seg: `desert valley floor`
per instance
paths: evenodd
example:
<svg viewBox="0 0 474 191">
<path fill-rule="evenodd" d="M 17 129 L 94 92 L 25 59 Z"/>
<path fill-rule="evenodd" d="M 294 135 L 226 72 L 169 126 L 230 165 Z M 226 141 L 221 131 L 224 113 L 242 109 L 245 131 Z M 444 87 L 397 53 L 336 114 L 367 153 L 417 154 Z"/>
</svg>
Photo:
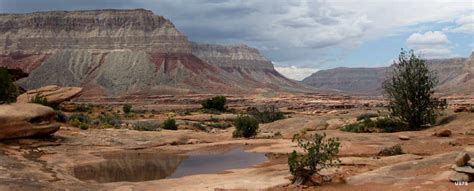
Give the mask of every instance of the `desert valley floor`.
<svg viewBox="0 0 474 191">
<path fill-rule="evenodd" d="M 458 152 L 464 151 L 474 157 L 474 112 L 454 112 L 455 108 L 474 104 L 474 97 L 447 97 L 450 105 L 437 125 L 426 130 L 391 133 L 355 133 L 340 131 L 341 126 L 355 121 L 357 116 L 364 113 L 385 112 L 383 99 L 376 97 L 360 97 L 317 95 L 283 95 L 227 96 L 231 112 L 216 114 L 200 112 L 200 101 L 210 95 L 167 96 L 110 98 L 80 98 L 68 104 L 73 105 L 90 104 L 93 109 L 85 114 L 93 116 L 102 113 L 116 113 L 123 117 L 122 106 L 126 102 L 133 105 L 134 115 L 127 118 L 119 129 L 113 128 L 104 129 L 92 128 L 82 130 L 64 123 L 57 132 L 47 138 L 7 140 L 0 143 L 0 190 L 6 190 L 98 190 L 293 190 L 440 190 L 473 190 L 473 185 L 456 185 L 447 179 Z M 331 182 L 320 187 L 298 186 L 291 185 L 286 155 L 298 147 L 292 140 L 293 134 L 323 132 L 330 137 L 338 137 L 342 144 L 340 154 L 341 167 L 329 169 L 322 173 L 331 176 Z M 231 138 L 234 127 L 224 128 L 211 127 L 217 123 L 228 123 L 247 107 L 273 104 L 286 114 L 286 119 L 260 125 L 259 133 L 254 139 Z M 162 121 L 171 116 L 177 120 L 178 130 L 140 131 L 130 129 L 127 124 L 139 121 Z M 379 150 L 399 143 L 405 154 L 391 156 L 378 156 Z M 444 130 L 449 130 L 453 133 L 447 138 L 433 135 Z M 193 164 L 209 168 L 190 168 Z"/>
</svg>

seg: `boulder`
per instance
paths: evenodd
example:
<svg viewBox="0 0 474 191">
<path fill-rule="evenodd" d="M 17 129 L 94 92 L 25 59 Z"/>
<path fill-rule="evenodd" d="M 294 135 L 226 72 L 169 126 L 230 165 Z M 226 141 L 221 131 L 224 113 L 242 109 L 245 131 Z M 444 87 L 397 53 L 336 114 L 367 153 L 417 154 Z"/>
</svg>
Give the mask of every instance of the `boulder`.
<svg viewBox="0 0 474 191">
<path fill-rule="evenodd" d="M 456 171 L 452 172 L 449 176 L 449 180 L 453 182 L 469 182 L 473 179 L 472 178 L 470 175 L 464 173 L 454 172 Z"/>
<path fill-rule="evenodd" d="M 5 105 L 0 105 L 0 140 L 5 139 L 20 138 L 42 136 L 51 134 L 60 129 L 60 125 L 54 122 L 55 113 L 54 110 L 48 107 L 37 104 L 23 103 L 17 103 L 13 104 Z"/>
<path fill-rule="evenodd" d="M 17 103 L 28 103 L 35 96 L 39 94 L 46 97 L 48 103 L 55 105 L 57 105 L 65 101 L 71 100 L 73 98 L 79 95 L 82 90 L 82 88 L 78 87 L 62 87 L 55 85 L 51 85 L 49 86 L 41 87 L 41 88 L 28 91 L 27 92 L 22 94 L 17 97 Z"/>
<path fill-rule="evenodd" d="M 410 137 L 405 135 L 400 135 L 397 137 L 401 140 L 410 140 Z"/>
<path fill-rule="evenodd" d="M 460 167 L 465 166 L 470 159 L 470 157 L 466 152 L 462 152 L 458 154 L 455 160 L 455 162 L 456 166 Z"/>
<path fill-rule="evenodd" d="M 451 136 L 452 132 L 450 130 L 444 129 L 446 130 L 442 130 L 435 133 L 434 135 L 438 137 L 447 137 Z"/>
<path fill-rule="evenodd" d="M 472 159 L 468 161 L 467 164 L 469 166 L 473 167 L 474 169 L 474 160 Z"/>
</svg>

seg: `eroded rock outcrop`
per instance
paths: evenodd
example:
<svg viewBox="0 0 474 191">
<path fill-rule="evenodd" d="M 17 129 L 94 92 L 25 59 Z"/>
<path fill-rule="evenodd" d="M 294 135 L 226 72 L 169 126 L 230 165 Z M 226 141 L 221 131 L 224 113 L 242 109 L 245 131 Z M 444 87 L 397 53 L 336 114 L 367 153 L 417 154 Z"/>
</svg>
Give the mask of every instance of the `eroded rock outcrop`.
<svg viewBox="0 0 474 191">
<path fill-rule="evenodd" d="M 14 103 L 16 104 L 0 105 L 0 140 L 4 139 L 21 138 L 38 136 L 42 136 L 51 134 L 60 129 L 60 125 L 55 123 L 53 119 L 55 114 L 54 110 L 48 107 L 37 104 L 19 103 Z"/>
<path fill-rule="evenodd" d="M 49 85 L 51 86 L 46 86 L 41 88 L 28 91 L 22 94 L 17 97 L 17 103 L 29 103 L 32 98 L 38 95 L 44 96 L 50 104 L 55 105 L 57 105 L 65 101 L 71 100 L 73 98 L 79 95 L 82 90 L 82 88 L 78 87 L 61 87 L 54 85 Z"/>
</svg>

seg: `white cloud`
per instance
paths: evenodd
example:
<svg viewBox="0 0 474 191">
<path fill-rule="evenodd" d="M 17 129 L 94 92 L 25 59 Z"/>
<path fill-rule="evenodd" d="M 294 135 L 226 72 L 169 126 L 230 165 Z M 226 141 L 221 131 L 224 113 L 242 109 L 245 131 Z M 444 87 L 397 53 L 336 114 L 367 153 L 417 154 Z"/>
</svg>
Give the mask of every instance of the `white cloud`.
<svg viewBox="0 0 474 191">
<path fill-rule="evenodd" d="M 457 26 L 453 28 L 450 28 L 444 29 L 449 32 L 465 33 L 470 34 L 474 34 L 474 14 L 470 15 L 467 15 L 463 16 L 456 20 L 456 22 Z"/>
<path fill-rule="evenodd" d="M 453 57 L 454 55 L 452 49 L 451 43 L 448 38 L 443 32 L 439 31 L 428 31 L 424 33 L 413 33 L 406 41 L 408 47 L 413 49 L 424 57 L 427 58 L 436 58 Z"/>
<path fill-rule="evenodd" d="M 287 77 L 291 79 L 298 80 L 302 80 L 307 77 L 316 72 L 320 70 L 319 69 L 313 68 L 300 68 L 295 66 L 291 66 L 287 67 L 276 66 L 275 68 L 278 72 Z"/>
<path fill-rule="evenodd" d="M 439 31 L 428 31 L 423 34 L 419 33 L 413 33 L 407 40 L 408 45 L 417 46 L 442 45 L 449 44 L 450 42 L 447 37 L 443 32 Z"/>
</svg>

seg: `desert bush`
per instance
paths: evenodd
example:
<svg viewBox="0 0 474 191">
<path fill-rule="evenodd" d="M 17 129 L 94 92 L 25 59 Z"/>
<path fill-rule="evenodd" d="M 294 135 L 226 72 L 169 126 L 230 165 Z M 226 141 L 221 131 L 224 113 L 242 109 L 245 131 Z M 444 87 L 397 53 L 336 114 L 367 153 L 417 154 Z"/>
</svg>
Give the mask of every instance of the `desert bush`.
<svg viewBox="0 0 474 191">
<path fill-rule="evenodd" d="M 203 109 L 214 110 L 221 111 L 225 111 L 226 109 L 226 98 L 223 96 L 216 96 L 214 97 L 209 99 L 203 100 L 201 104 Z"/>
<path fill-rule="evenodd" d="M 66 123 L 68 121 L 68 117 L 62 112 L 58 110 L 57 111 L 56 109 L 55 114 L 56 112 L 55 119 L 57 122 Z"/>
<path fill-rule="evenodd" d="M 86 104 L 81 104 L 77 106 L 75 110 L 77 112 L 89 112 L 93 109 L 92 108 L 90 105 Z"/>
<path fill-rule="evenodd" d="M 331 167 L 338 166 L 340 162 L 337 156 L 339 152 L 340 143 L 337 138 L 332 138 L 326 139 L 326 134 L 319 134 L 315 133 L 309 140 L 298 134 L 294 135 L 293 141 L 296 141 L 298 146 L 304 150 L 304 153 L 298 153 L 294 150 L 288 157 L 288 164 L 290 171 L 293 176 L 292 183 L 297 184 L 303 184 L 309 181 L 314 184 L 321 184 L 316 182 L 312 180 L 313 175 L 317 175 L 322 176 L 319 172 L 323 169 Z"/>
<path fill-rule="evenodd" d="M 91 122 L 91 120 L 89 116 L 84 114 L 78 113 L 76 114 L 72 114 L 74 115 L 69 116 L 69 121 L 77 120 L 78 121 L 82 123 L 90 124 Z"/>
<path fill-rule="evenodd" d="M 115 128 L 120 128 L 121 122 L 120 117 L 116 114 L 111 114 L 105 113 L 100 115 L 99 115 L 97 119 L 99 120 L 100 125 L 105 125 L 107 124 Z"/>
<path fill-rule="evenodd" d="M 362 114 L 357 117 L 357 121 L 362 121 L 360 120 L 368 119 L 376 117 L 379 117 L 379 114 L 375 113 L 364 113 L 366 114 Z"/>
<path fill-rule="evenodd" d="M 246 115 L 240 115 L 235 119 L 234 124 L 236 128 L 236 129 L 233 133 L 233 137 L 242 137 L 249 138 L 255 136 L 259 127 L 258 121 L 254 118 L 252 116 Z"/>
<path fill-rule="evenodd" d="M 46 96 L 41 95 L 41 93 L 38 93 L 32 97 L 29 102 L 32 103 L 40 104 L 46 106 L 50 107 L 50 104 L 49 104 L 47 99 Z"/>
<path fill-rule="evenodd" d="M 404 154 L 400 144 L 396 144 L 396 145 L 382 149 L 378 154 L 380 156 L 390 156 Z"/>
<path fill-rule="evenodd" d="M 279 111 L 279 110 L 276 106 L 272 105 L 266 105 L 258 108 L 254 107 L 247 109 L 247 113 L 255 118 L 260 123 L 269 123 L 277 120 L 284 119 L 285 117 L 283 113 L 284 112 Z"/>
<path fill-rule="evenodd" d="M 14 85 L 13 81 L 9 73 L 8 74 L 8 69 L 3 67 L 0 67 L 0 104 L 9 103 L 15 102 L 17 97 L 19 94 L 18 88 Z"/>
<path fill-rule="evenodd" d="M 177 130 L 176 120 L 173 118 L 169 118 L 162 123 L 162 127 L 163 129 L 172 130 Z"/>
<path fill-rule="evenodd" d="M 160 130 L 160 126 L 161 126 L 159 122 L 153 121 L 140 121 L 133 124 L 133 128 L 134 130 L 145 131 L 155 131 Z"/>
<path fill-rule="evenodd" d="M 340 129 L 343 131 L 359 133 L 378 132 L 392 132 L 401 131 L 406 129 L 406 124 L 398 120 L 392 118 L 386 117 L 381 117 L 373 120 L 370 118 L 364 118 L 363 120 L 350 124 L 344 126 Z"/>
<path fill-rule="evenodd" d="M 130 104 L 124 104 L 122 108 L 123 112 L 126 114 L 131 113 L 132 109 L 132 105 Z"/>
<path fill-rule="evenodd" d="M 389 109 L 391 116 L 398 119 L 407 125 L 407 130 L 418 130 L 429 125 L 435 124 L 437 118 L 440 114 L 440 110 L 445 109 L 447 104 L 445 99 L 441 100 L 433 96 L 434 94 L 434 89 L 438 82 L 437 76 L 429 70 L 426 61 L 415 55 L 413 50 L 407 52 L 402 49 L 397 62 L 394 65 L 391 77 L 384 82 L 383 87 L 386 96 L 389 102 Z"/>
<path fill-rule="evenodd" d="M 212 123 L 206 124 L 209 126 L 215 128 L 224 129 L 228 128 L 232 126 L 232 124 L 228 122 L 224 122 L 220 123 L 216 122 L 217 123 Z"/>
</svg>

